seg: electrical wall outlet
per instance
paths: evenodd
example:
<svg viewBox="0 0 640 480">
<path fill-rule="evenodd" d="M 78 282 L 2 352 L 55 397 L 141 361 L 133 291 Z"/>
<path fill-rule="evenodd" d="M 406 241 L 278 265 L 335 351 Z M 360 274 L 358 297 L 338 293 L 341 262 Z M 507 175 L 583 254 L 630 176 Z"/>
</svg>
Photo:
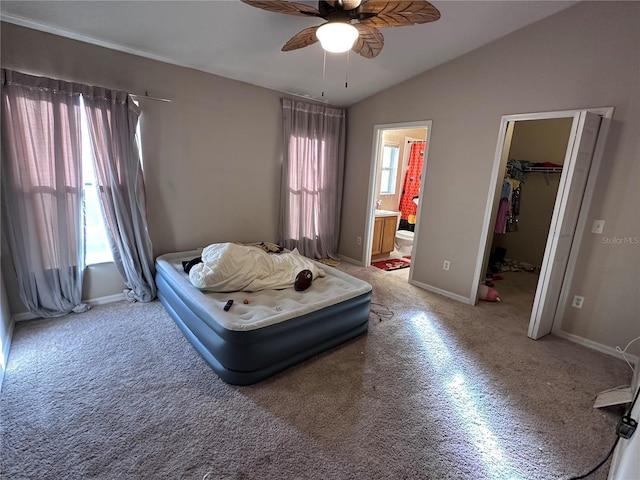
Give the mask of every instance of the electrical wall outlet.
<svg viewBox="0 0 640 480">
<path fill-rule="evenodd" d="M 450 267 L 450 261 L 448 260 L 444 260 L 443 265 L 443 270 L 448 271 L 449 271 Z"/>
<path fill-rule="evenodd" d="M 362 237 L 358 236 L 356 240 L 356 244 L 359 245 L 363 244 L 362 243 Z"/>
<path fill-rule="evenodd" d="M 583 305 L 584 301 L 584 297 L 583 296 L 575 295 L 573 299 L 572 305 L 573 307 L 581 309 Z"/>
<path fill-rule="evenodd" d="M 602 234 L 604 230 L 605 221 L 603 220 L 594 220 L 592 226 L 592 228 L 591 232 L 597 234 Z"/>
</svg>

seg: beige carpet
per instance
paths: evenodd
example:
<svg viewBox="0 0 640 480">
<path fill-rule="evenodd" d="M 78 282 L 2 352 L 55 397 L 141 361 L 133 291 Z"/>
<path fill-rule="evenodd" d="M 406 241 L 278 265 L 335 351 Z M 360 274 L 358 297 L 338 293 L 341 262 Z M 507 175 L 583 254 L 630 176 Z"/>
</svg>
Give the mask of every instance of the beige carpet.
<svg viewBox="0 0 640 480">
<path fill-rule="evenodd" d="M 505 282 L 501 290 L 502 303 L 482 303 L 473 308 L 405 284 L 408 270 L 389 272 L 342 263 L 338 268 L 370 282 L 375 287 L 369 333 L 250 387 L 231 387 L 220 380 L 186 341 L 160 303 L 99 305 L 87 313 L 17 324 L 0 400 L 1 476 L 10 479 L 115 478 L 232 479 L 478 479 L 489 478 L 558 479 L 585 472 L 602 458 L 613 442 L 618 411 L 592 409 L 597 392 L 629 382 L 630 370 L 622 361 L 552 336 L 534 342 L 526 338 L 528 315 Z M 608 465 L 591 478 L 605 479 Z"/>
</svg>

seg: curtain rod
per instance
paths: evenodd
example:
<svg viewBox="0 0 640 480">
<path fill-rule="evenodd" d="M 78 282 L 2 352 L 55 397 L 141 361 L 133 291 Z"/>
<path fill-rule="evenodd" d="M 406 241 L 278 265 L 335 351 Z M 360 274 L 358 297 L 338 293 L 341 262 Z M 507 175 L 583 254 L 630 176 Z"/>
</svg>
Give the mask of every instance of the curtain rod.
<svg viewBox="0 0 640 480">
<path fill-rule="evenodd" d="M 136 98 L 140 98 L 167 103 L 173 102 L 169 99 L 162 98 L 149 96 L 147 91 L 146 90 L 144 95 L 138 94 L 128 94 L 132 97 Z M 36 76 L 40 76 L 40 75 L 14 70 L 18 73 L 21 73 L 25 75 Z M 61 81 L 70 82 L 67 80 L 63 80 Z M 3 70 L 11 70 L 9 69 L 4 69 L 3 67 Z M 104 88 L 108 88 L 106 87 L 101 87 Z"/>
<path fill-rule="evenodd" d="M 282 93 L 296 97 L 298 97 L 308 101 L 324 104 L 326 104 L 330 106 L 329 101 L 326 99 L 318 99 L 312 96 L 290 92 L 288 91 L 281 91 L 281 94 Z M 340 107 L 334 107 L 337 108 L 342 108 Z"/>
<path fill-rule="evenodd" d="M 162 102 L 167 103 L 171 103 L 171 99 L 160 98 L 156 97 L 148 96 L 147 92 L 145 92 L 145 95 L 135 94 L 130 94 L 131 97 L 136 98 L 140 98 L 149 100 Z"/>
</svg>

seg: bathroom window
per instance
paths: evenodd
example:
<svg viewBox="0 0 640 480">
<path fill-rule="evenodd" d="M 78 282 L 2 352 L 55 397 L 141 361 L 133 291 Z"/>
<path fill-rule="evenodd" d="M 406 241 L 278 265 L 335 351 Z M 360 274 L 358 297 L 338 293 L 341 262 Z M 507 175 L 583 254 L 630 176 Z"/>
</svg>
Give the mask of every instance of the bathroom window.
<svg viewBox="0 0 640 480">
<path fill-rule="evenodd" d="M 396 186 L 399 151 L 399 146 L 386 144 L 383 146 L 382 157 L 381 177 L 380 188 L 380 194 L 387 195 L 391 195 L 395 194 Z"/>
</svg>

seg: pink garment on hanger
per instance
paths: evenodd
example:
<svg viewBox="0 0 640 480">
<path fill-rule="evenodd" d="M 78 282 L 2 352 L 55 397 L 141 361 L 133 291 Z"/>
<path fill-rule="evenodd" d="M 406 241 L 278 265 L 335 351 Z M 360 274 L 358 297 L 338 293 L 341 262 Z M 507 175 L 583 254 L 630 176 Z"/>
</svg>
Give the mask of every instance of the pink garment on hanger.
<svg viewBox="0 0 640 480">
<path fill-rule="evenodd" d="M 507 221 L 509 214 L 509 200 L 506 198 L 502 198 L 499 205 L 494 231 L 497 233 L 506 233 L 506 229 Z"/>
</svg>

